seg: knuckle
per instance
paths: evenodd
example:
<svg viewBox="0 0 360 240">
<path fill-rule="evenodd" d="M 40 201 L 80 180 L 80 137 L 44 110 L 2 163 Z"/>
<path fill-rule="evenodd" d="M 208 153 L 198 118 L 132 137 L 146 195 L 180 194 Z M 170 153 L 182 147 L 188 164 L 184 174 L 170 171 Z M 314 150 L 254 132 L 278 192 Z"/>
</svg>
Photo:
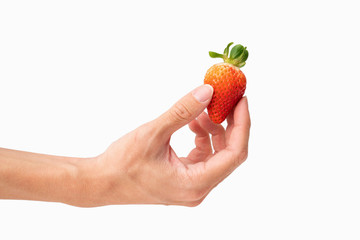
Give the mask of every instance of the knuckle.
<svg viewBox="0 0 360 240">
<path fill-rule="evenodd" d="M 183 181 L 178 192 L 179 194 L 179 200 L 186 202 L 192 202 L 197 201 L 202 198 L 205 194 L 206 193 L 205 188 L 199 186 L 199 183 L 195 183 L 194 181 L 188 179 L 184 181 Z"/>
<path fill-rule="evenodd" d="M 187 199 L 185 200 L 192 202 L 197 201 L 203 197 L 205 193 L 206 192 L 201 189 L 193 189 L 189 191 L 188 191 L 187 195 Z"/>
<path fill-rule="evenodd" d="M 203 201 L 203 199 L 200 199 L 200 200 L 189 202 L 185 204 L 185 206 L 190 207 L 196 207 L 200 205 Z"/>
<path fill-rule="evenodd" d="M 206 192 L 203 188 L 196 186 L 192 185 L 192 186 L 187 188 L 183 190 L 183 199 L 181 200 L 188 202 L 192 202 L 197 201 L 202 198 L 205 194 Z"/>
<path fill-rule="evenodd" d="M 170 110 L 170 114 L 172 118 L 176 121 L 182 121 L 188 119 L 192 116 L 192 114 L 189 108 L 184 104 L 180 102 L 177 102 Z"/>
</svg>

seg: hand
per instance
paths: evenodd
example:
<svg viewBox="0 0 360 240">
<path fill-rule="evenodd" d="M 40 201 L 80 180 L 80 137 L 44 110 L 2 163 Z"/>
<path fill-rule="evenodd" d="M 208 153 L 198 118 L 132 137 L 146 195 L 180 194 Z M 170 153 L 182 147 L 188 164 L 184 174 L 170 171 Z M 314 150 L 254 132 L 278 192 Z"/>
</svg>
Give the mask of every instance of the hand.
<svg viewBox="0 0 360 240">
<path fill-rule="evenodd" d="M 240 165 L 247 158 L 250 122 L 247 100 L 246 96 L 242 98 L 227 119 L 228 124 L 226 130 L 220 125 L 212 123 L 207 114 L 203 111 L 210 102 L 213 90 L 210 85 L 203 85 L 188 94 L 157 119 L 143 125 L 114 142 L 104 153 L 84 165 L 83 184 L 85 190 L 84 197 L 77 205 L 86 206 L 94 206 L 114 204 L 157 204 L 195 206 L 201 203 L 210 191 Z M 178 157 L 169 143 L 172 134 L 187 124 L 196 135 L 195 140 L 196 148 L 192 150 L 187 157 Z"/>
</svg>

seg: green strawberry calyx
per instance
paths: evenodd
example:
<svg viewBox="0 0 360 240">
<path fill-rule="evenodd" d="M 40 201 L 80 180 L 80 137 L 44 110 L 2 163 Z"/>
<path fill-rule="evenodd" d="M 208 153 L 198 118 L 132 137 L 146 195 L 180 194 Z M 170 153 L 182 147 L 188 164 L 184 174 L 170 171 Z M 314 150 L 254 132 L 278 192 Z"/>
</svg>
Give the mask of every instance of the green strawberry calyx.
<svg viewBox="0 0 360 240">
<path fill-rule="evenodd" d="M 223 59 L 225 63 L 227 63 L 231 64 L 240 68 L 244 66 L 248 57 L 249 53 L 248 52 L 247 47 L 245 47 L 240 44 L 233 46 L 230 52 L 230 57 L 229 54 L 229 49 L 233 42 L 230 42 L 224 50 L 224 54 L 220 54 L 215 52 L 209 51 L 209 56 L 212 58 L 221 58 Z"/>
</svg>

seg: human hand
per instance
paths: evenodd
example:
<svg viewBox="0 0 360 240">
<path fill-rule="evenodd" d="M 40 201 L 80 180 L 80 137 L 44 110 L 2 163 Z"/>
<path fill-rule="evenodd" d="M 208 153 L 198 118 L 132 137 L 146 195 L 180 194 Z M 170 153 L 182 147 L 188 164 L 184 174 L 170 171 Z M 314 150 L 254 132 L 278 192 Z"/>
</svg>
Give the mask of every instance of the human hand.
<svg viewBox="0 0 360 240">
<path fill-rule="evenodd" d="M 74 205 L 89 206 L 95 206 L 115 204 L 156 204 L 194 206 L 200 204 L 210 191 L 240 165 L 247 158 L 250 123 L 247 98 L 242 98 L 227 119 L 228 124 L 226 130 L 220 125 L 212 123 L 208 116 L 204 111 L 211 99 L 213 90 L 210 85 L 203 85 L 186 95 L 166 112 L 156 119 L 143 125 L 114 142 L 103 154 L 87 162 L 83 167 L 83 196 L 79 202 Z M 170 145 L 171 134 L 187 124 L 195 134 L 195 147 L 187 157 L 178 157 Z"/>
</svg>

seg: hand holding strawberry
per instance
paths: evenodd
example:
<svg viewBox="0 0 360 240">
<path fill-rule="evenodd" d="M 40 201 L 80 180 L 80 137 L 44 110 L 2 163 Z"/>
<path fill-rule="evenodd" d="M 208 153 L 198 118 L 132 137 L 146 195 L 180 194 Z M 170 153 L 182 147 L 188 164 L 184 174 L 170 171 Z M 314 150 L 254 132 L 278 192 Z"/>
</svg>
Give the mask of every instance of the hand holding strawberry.
<svg viewBox="0 0 360 240">
<path fill-rule="evenodd" d="M 143 125 L 114 142 L 104 153 L 96 157 L 85 159 L 38 154 L 4 149 L 0 148 L 0 166 L 6 166 L 0 170 L 4 174 L 0 174 L 0 199 L 19 199 L 61 202 L 77 206 L 88 207 L 115 204 L 168 204 L 190 206 L 198 206 L 209 193 L 216 186 L 247 158 L 250 123 L 247 100 L 243 98 L 239 101 L 244 89 L 243 74 L 231 66 L 225 65 L 219 68 L 215 67 L 210 71 L 208 79 L 215 87 L 206 84 L 199 87 L 183 97 L 168 110 L 158 118 Z M 195 148 L 185 157 L 178 157 L 170 143 L 170 139 L 173 133 L 187 124 L 195 134 Z M 217 121 L 222 120 L 216 114 L 217 108 L 216 103 L 223 104 L 217 100 L 226 100 L 222 94 L 229 94 L 234 98 L 229 103 L 237 105 L 227 118 L 228 125 L 225 131 L 222 125 L 213 123 L 204 111 L 211 101 L 214 89 L 216 89 L 216 98 L 212 100 L 213 104 L 209 115 Z M 245 56 L 240 54 L 238 58 L 231 58 L 227 60 L 239 65 L 244 65 Z M 229 56 L 239 55 L 234 53 Z"/>
<path fill-rule="evenodd" d="M 244 66 L 248 56 L 248 51 L 241 45 L 235 45 L 231 50 L 229 56 L 229 48 L 234 43 L 230 42 L 226 47 L 223 54 L 213 52 L 209 52 L 210 57 L 215 58 L 222 58 L 225 62 L 213 65 L 207 72 L 203 83 L 211 85 L 214 89 L 213 97 L 208 107 L 208 113 L 211 120 L 215 123 L 219 124 L 224 121 L 244 94 L 246 87 L 246 78 L 240 68 Z"/>
<path fill-rule="evenodd" d="M 108 148 L 105 153 L 89 161 L 81 175 L 87 180 L 81 184 L 85 189 L 81 191 L 83 196 L 81 204 L 87 206 L 94 206 L 114 204 L 145 204 L 143 203 L 195 206 L 201 203 L 211 190 L 223 180 L 243 162 L 247 156 L 250 122 L 247 102 L 247 98 L 242 98 L 227 119 L 228 124 L 226 131 L 221 125 L 213 123 L 204 111 L 211 99 L 213 90 L 209 85 L 202 85 L 186 95 L 176 103 L 167 111 L 156 119 L 143 125 L 119 139 Z M 170 144 L 170 139 L 173 133 L 187 124 L 195 134 L 195 147 L 186 157 L 179 157 Z"/>
</svg>

